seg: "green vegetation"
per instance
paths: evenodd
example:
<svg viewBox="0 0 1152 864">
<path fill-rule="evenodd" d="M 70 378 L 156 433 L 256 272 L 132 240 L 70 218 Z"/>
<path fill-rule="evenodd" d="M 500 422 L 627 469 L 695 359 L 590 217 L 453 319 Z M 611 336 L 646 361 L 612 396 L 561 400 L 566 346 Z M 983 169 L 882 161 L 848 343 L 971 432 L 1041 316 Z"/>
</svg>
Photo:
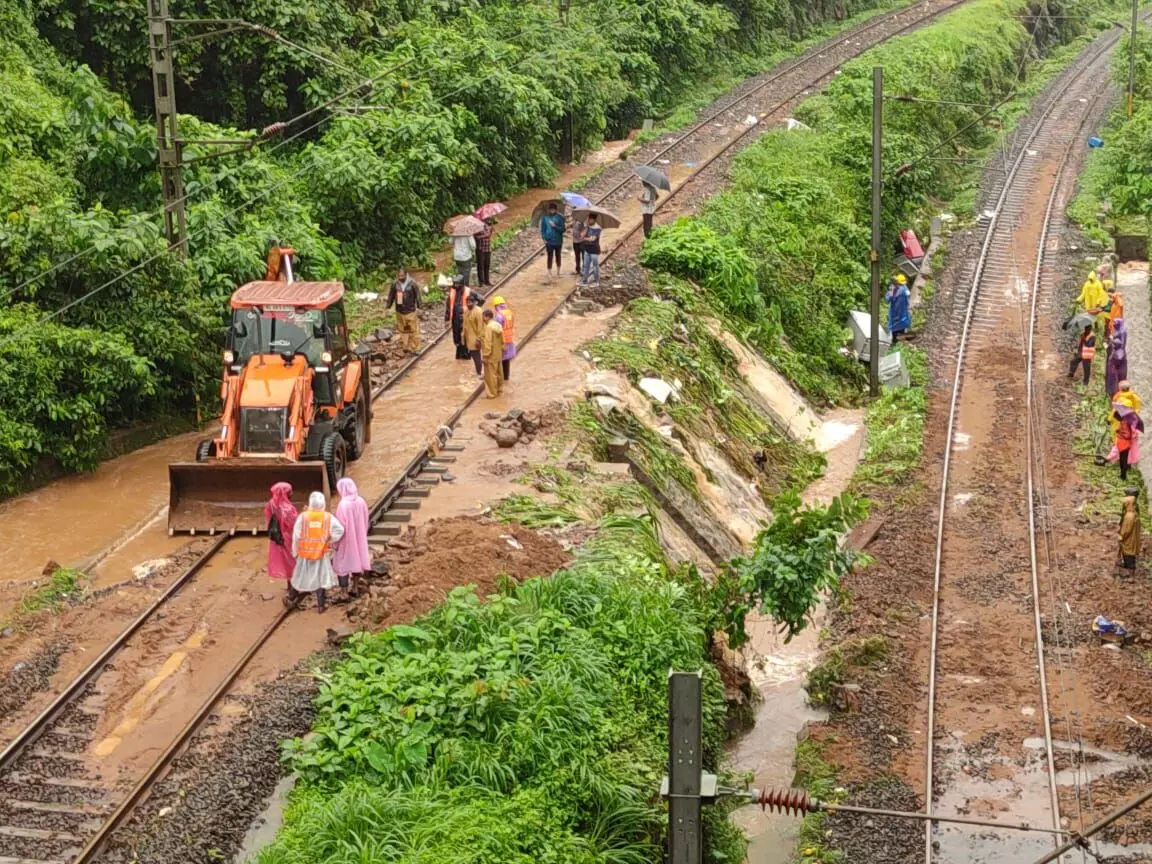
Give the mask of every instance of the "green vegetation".
<svg viewBox="0 0 1152 864">
<path fill-rule="evenodd" d="M 824 652 L 819 663 L 808 672 L 805 687 L 810 702 L 815 705 L 825 705 L 831 702 L 832 689 L 843 682 L 848 668 L 867 668 L 888 658 L 890 650 L 888 639 L 883 635 L 874 635 L 867 637 L 850 640 L 833 647 Z"/>
<path fill-rule="evenodd" d="M 587 436 L 594 455 L 600 460 L 608 460 L 608 443 L 618 439 L 630 442 L 629 456 L 643 472 L 662 489 L 669 483 L 676 483 L 693 497 L 699 499 L 700 492 L 695 475 L 666 439 L 653 431 L 626 409 L 615 408 L 602 417 L 591 403 L 585 402 L 574 406 L 569 416 L 572 426 Z"/>
<path fill-rule="evenodd" d="M 927 398 L 924 388 L 927 376 L 927 364 L 924 352 L 907 345 L 898 348 L 909 371 L 911 386 L 905 389 L 885 389 L 879 397 L 868 404 L 865 416 L 866 448 L 864 455 L 853 476 L 851 489 L 860 494 L 875 492 L 878 488 L 904 482 L 919 465 L 923 453 L 924 429 L 927 413 Z"/>
<path fill-rule="evenodd" d="M 1148 220 L 1152 217 L 1152 48 L 1145 32 L 1137 41 L 1134 114 L 1128 118 L 1126 96 L 1118 100 L 1109 122 L 1099 134 L 1105 141 L 1105 147 L 1091 151 L 1080 179 L 1080 191 L 1068 208 L 1068 216 L 1101 248 L 1110 248 L 1111 233 L 1147 233 Z M 1124 36 L 1116 50 L 1113 68 L 1113 78 L 1126 94 L 1128 74 L 1128 37 Z"/>
<path fill-rule="evenodd" d="M 376 634 L 359 633 L 348 642 L 345 660 L 324 677 L 313 736 L 285 744 L 285 756 L 302 777 L 282 832 L 259 859 L 261 864 L 432 861 L 480 864 L 643 862 L 660 860 L 663 811 L 655 795 L 666 761 L 666 677 L 668 669 L 701 670 L 704 676 L 705 763 L 714 770 L 722 752 L 725 706 L 720 678 L 708 660 L 704 613 L 693 602 L 694 592 L 637 538 L 655 535 L 647 517 L 616 517 L 605 521 L 568 570 L 505 588 L 483 601 L 470 589 L 456 589 L 444 604 L 420 621 Z M 743 838 L 725 824 L 709 835 L 709 862 L 742 860 Z"/>
<path fill-rule="evenodd" d="M 867 504 L 846 494 L 839 496 L 826 507 L 804 507 L 796 493 L 785 493 L 772 502 L 773 521 L 757 535 L 750 557 L 733 559 L 726 571 L 718 576 L 712 593 L 716 628 L 726 631 L 730 647 L 738 648 L 747 642 L 745 622 L 749 612 L 758 611 L 768 615 L 782 627 L 786 643 L 808 626 L 811 614 L 823 594 L 837 589 L 841 579 L 860 558 L 859 553 L 840 545 L 844 533 L 867 514 Z"/>
<path fill-rule="evenodd" d="M 891 238 L 921 213 L 926 201 L 946 198 L 970 178 L 972 169 L 936 160 L 918 160 L 934 142 L 944 142 L 937 156 L 966 156 L 995 142 L 1004 118 L 976 123 L 985 105 L 1014 93 L 1021 55 L 1028 54 L 1027 72 L 1040 68 L 1035 59 L 1084 32 L 1085 22 L 1075 19 L 1115 5 L 1101 0 L 1048 3 L 1046 12 L 1032 9 L 1025 0 L 975 0 L 921 30 L 888 42 L 845 64 L 825 92 L 803 102 L 795 114 L 811 131 L 771 130 L 735 160 L 731 187 L 707 203 L 698 216 L 659 229 L 645 246 L 644 261 L 650 268 L 695 280 L 730 314 L 746 322 L 739 331 L 761 350 L 809 397 L 824 404 L 854 399 L 862 383 L 861 366 L 840 354 L 848 310 L 865 307 L 868 278 L 868 187 L 858 179 L 868 176 L 870 151 L 871 72 L 874 65 L 886 66 L 886 92 L 974 104 L 896 103 L 885 115 L 885 237 Z M 1039 34 L 1035 41 L 1018 15 L 1026 12 L 1054 17 L 1035 24 Z M 907 163 L 912 167 L 897 176 L 897 168 Z"/>
<path fill-rule="evenodd" d="M 586 346 L 598 365 L 610 367 L 627 376 L 634 386 L 642 377 L 657 377 L 680 386 L 679 392 L 660 408 L 680 427 L 698 440 L 714 441 L 736 468 L 749 477 L 762 476 L 752 457 L 758 451 L 766 455 L 770 469 L 763 472 L 761 484 L 766 496 L 806 485 L 821 474 L 824 456 L 794 441 L 765 418 L 763 409 L 756 403 L 738 369 L 736 357 L 716 334 L 719 322 L 710 320 L 696 289 L 681 280 L 662 279 L 660 291 L 670 299 L 642 298 L 629 303 L 609 335 Z M 724 258 L 727 267 L 740 260 Z"/>
<path fill-rule="evenodd" d="M 57 612 L 67 604 L 77 601 L 83 596 L 89 577 L 82 571 L 70 568 L 58 568 L 43 582 L 38 581 L 22 594 L 10 618 L 0 623 L 4 625 L 22 625 L 29 617 L 41 612 Z"/>
<path fill-rule="evenodd" d="M 185 261 L 165 251 L 158 191 L 144 5 L 0 0 L 6 36 L 0 55 L 0 292 L 7 301 L 0 328 L 0 494 L 10 494 L 44 462 L 68 472 L 89 469 L 105 452 L 107 431 L 173 415 L 193 416 L 197 398 L 210 407 L 217 397 L 225 299 L 232 288 L 262 274 L 266 247 L 276 237 L 299 250 L 298 274 L 305 278 L 341 278 L 357 287 L 377 288 L 384 263 L 423 261 L 445 217 L 529 187 L 550 184 L 569 119 L 577 153 L 669 111 L 715 71 L 718 55 L 735 66 L 774 55 L 828 20 L 874 8 L 875 0 L 809 3 L 804 0 L 588 0 L 561 23 L 553 0 L 309 0 L 192 0 L 173 12 L 181 18 L 241 19 L 275 27 L 285 43 L 243 28 L 202 40 L 188 39 L 207 28 L 178 24 L 175 56 L 184 154 L 194 161 L 185 171 L 191 258 Z M 202 141 L 253 140 L 253 150 L 219 159 L 198 159 L 219 149 Z M 253 130 L 311 109 L 316 112 L 267 141 Z M 319 107 L 364 80 L 373 82 L 339 103 L 387 110 L 333 110 Z"/>
</svg>

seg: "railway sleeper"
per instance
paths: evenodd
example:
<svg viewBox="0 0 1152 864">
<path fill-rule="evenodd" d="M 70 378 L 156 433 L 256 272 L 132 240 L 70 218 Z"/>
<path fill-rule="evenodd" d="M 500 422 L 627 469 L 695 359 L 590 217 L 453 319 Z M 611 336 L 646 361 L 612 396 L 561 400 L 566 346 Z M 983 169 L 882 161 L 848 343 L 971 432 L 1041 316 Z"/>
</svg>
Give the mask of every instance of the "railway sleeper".
<svg viewBox="0 0 1152 864">
<path fill-rule="evenodd" d="M 83 844 L 84 839 L 70 834 L 41 829 L 16 828 L 9 826 L 0 826 L 0 843 L 6 853 L 13 854 L 19 858 L 41 861 L 54 859 L 71 858 Z"/>
<path fill-rule="evenodd" d="M 105 799 L 107 790 L 91 781 L 62 778 L 44 778 L 28 775 L 18 772 L 12 772 L 0 781 L 0 798 L 43 803 L 52 803 L 80 805 L 96 803 Z"/>
<path fill-rule="evenodd" d="M 46 829 L 73 834 L 91 834 L 98 830 L 102 823 L 102 816 L 107 814 L 100 809 L 74 805 L 11 800 L 0 802 L 0 824 L 20 828 Z"/>
</svg>

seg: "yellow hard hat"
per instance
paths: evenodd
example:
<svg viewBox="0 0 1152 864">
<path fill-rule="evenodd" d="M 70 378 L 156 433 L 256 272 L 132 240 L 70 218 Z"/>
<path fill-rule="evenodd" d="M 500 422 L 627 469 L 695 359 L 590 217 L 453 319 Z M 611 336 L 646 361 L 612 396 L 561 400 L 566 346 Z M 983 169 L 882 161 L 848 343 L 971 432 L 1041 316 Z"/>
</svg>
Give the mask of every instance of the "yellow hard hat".
<svg viewBox="0 0 1152 864">
<path fill-rule="evenodd" d="M 502 296 L 497 296 L 493 298 L 493 305 L 504 305 L 506 302 Z"/>
<path fill-rule="evenodd" d="M 898 273 L 895 278 L 899 284 L 906 284 L 907 280 L 906 276 L 902 273 Z"/>
</svg>

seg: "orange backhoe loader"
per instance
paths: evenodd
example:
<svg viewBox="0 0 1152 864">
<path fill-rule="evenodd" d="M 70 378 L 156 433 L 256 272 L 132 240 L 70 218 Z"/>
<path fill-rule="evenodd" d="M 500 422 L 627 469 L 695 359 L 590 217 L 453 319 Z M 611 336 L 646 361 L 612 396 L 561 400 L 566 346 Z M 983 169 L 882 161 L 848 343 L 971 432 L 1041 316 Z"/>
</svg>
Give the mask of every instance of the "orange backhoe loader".
<svg viewBox="0 0 1152 864">
<path fill-rule="evenodd" d="M 341 282 L 294 282 L 291 248 L 274 249 L 269 256 L 268 280 L 248 283 L 237 290 L 231 298 L 232 314 L 223 361 L 221 426 L 215 437 L 198 443 L 194 462 L 170 464 L 169 532 L 260 532 L 267 529 L 262 510 L 272 484 L 284 480 L 293 486 L 293 499 L 302 505 L 311 491 L 333 491 L 349 460 L 358 459 L 371 437 L 371 391 L 367 348 L 353 350 L 349 344 Z"/>
</svg>

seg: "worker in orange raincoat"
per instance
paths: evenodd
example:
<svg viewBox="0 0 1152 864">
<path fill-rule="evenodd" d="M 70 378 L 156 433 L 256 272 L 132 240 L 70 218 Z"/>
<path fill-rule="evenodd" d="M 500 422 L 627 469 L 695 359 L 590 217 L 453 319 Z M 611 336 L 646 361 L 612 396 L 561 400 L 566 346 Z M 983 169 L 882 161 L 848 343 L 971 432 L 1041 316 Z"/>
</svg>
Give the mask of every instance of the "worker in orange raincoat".
<svg viewBox="0 0 1152 864">
<path fill-rule="evenodd" d="M 514 341 L 514 314 L 502 296 L 496 296 L 493 301 L 495 320 L 501 325 L 503 346 L 501 361 L 504 381 L 508 381 L 510 377 L 510 362 L 516 355 L 516 347 Z"/>
<path fill-rule="evenodd" d="M 327 512 L 325 497 L 322 492 L 314 492 L 310 495 L 307 509 L 300 514 L 293 531 L 292 552 L 296 560 L 287 603 L 294 605 L 304 593 L 315 593 L 318 612 L 325 612 L 327 591 L 339 583 L 332 564 L 333 545 L 343 537 L 345 529 L 336 517 Z"/>
</svg>

